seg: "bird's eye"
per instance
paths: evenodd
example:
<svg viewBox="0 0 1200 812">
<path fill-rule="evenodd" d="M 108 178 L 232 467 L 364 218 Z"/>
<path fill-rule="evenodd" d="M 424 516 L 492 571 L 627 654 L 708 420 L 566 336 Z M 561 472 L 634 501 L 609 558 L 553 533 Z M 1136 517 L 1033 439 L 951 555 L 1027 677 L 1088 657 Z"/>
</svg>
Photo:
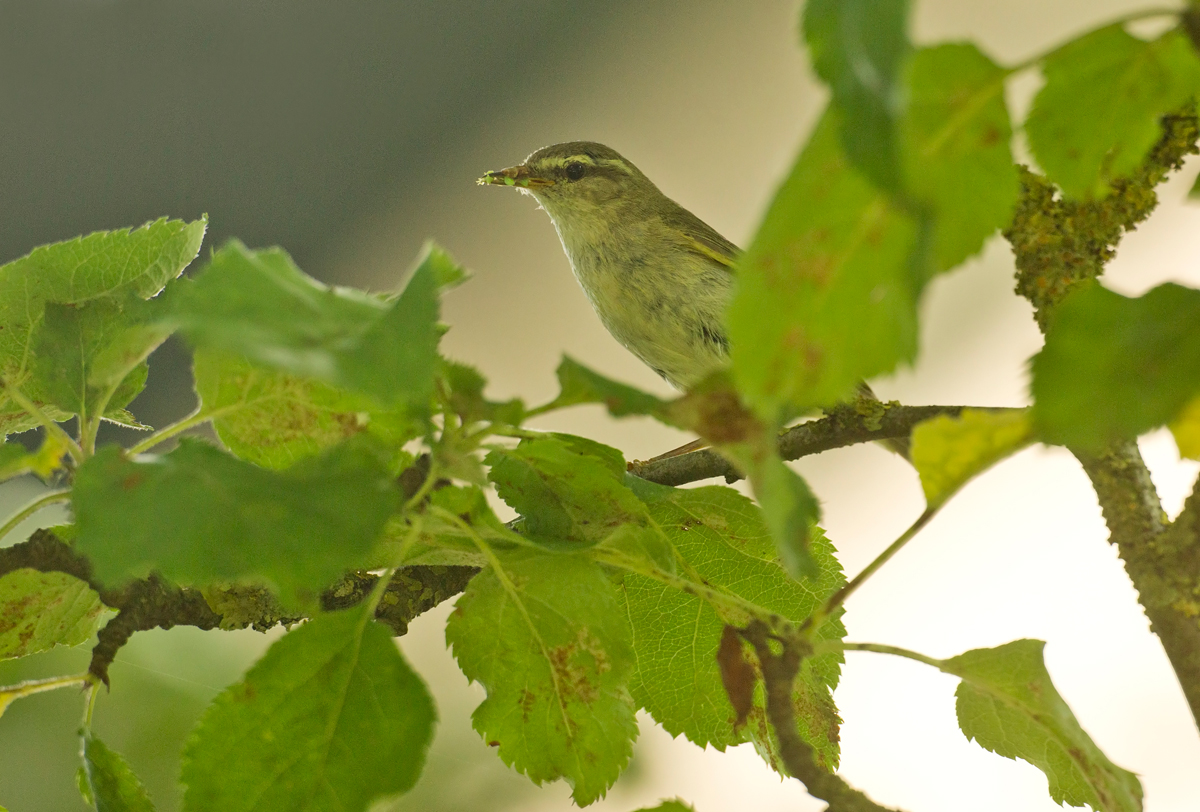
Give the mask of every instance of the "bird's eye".
<svg viewBox="0 0 1200 812">
<path fill-rule="evenodd" d="M 568 163 L 565 169 L 568 180 L 573 182 L 581 179 L 585 173 L 585 167 L 582 163 L 576 162 Z"/>
</svg>

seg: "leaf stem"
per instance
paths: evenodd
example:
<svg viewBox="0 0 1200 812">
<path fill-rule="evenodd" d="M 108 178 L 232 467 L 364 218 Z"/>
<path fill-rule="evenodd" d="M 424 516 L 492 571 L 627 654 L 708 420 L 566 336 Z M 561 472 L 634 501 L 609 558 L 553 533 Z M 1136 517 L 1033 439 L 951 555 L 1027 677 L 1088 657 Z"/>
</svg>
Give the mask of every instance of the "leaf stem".
<svg viewBox="0 0 1200 812">
<path fill-rule="evenodd" d="M 79 442 L 83 452 L 88 456 L 95 454 L 95 448 L 96 438 L 98 434 L 100 421 L 99 417 L 90 418 L 85 420 L 83 415 L 79 415 L 80 429 L 80 438 Z"/>
<path fill-rule="evenodd" d="M 1185 9 L 1159 7 L 1161 8 L 1144 9 L 1114 18 L 1098 27 L 1107 27 L 1115 25 L 1124 25 L 1144 19 L 1166 16 L 1180 16 Z M 1054 55 L 1064 48 L 1073 43 L 1076 39 L 1071 39 L 1050 49 L 1004 69 L 1007 75 L 1011 75 L 1033 67 Z"/>
<path fill-rule="evenodd" d="M 559 397 L 556 398 L 542 405 L 525 411 L 522 419 L 527 419 L 540 416 L 544 414 L 548 413 L 564 407 L 558 403 Z"/>
<path fill-rule="evenodd" d="M 67 448 L 72 457 L 77 463 L 81 463 L 86 457 L 80 445 L 56 422 L 47 415 L 44 410 L 6 379 L 2 379 L 3 387 L 10 398 L 23 409 L 38 420 L 50 433 L 56 435 Z"/>
<path fill-rule="evenodd" d="M 7 686 L 0 687 L 0 715 L 11 702 L 17 699 L 52 690 L 73 685 L 86 684 L 91 681 L 87 673 L 56 677 L 37 680 L 29 680 Z"/>
<path fill-rule="evenodd" d="M 548 432 L 509 426 L 502 424 L 492 424 L 487 433 L 499 437 L 508 437 L 520 439 L 538 439 L 546 436 Z"/>
<path fill-rule="evenodd" d="M 396 571 L 397 567 L 390 567 L 381 574 L 364 602 L 367 616 L 373 618 L 376 610 L 392 579 Z"/>
<path fill-rule="evenodd" d="M 216 419 L 241 408 L 243 404 L 235 403 L 206 412 L 202 407 L 198 408 L 191 414 L 173 424 L 169 425 L 150 435 L 140 442 L 127 449 L 127 453 L 131 455 L 144 453 L 165 441 L 193 427 Z"/>
<path fill-rule="evenodd" d="M 85 707 L 82 728 L 90 733 L 94 710 L 99 693 L 100 682 L 96 677 L 89 672 L 85 675 L 85 682 L 91 686 L 87 689 L 88 695 Z"/>
<path fill-rule="evenodd" d="M 802 626 L 802 630 L 811 636 L 830 617 L 832 613 L 848 599 L 855 591 L 908 543 L 936 514 L 941 507 L 928 507 L 909 528 L 871 562 L 862 571 L 827 600 L 825 604 L 811 615 Z"/>
<path fill-rule="evenodd" d="M 945 662 L 904 648 L 883 644 L 846 642 L 835 640 L 821 641 L 814 644 L 814 651 L 822 652 L 829 651 L 862 651 L 893 655 L 920 662 L 946 672 Z"/>
<path fill-rule="evenodd" d="M 0 528 L 0 541 L 18 525 L 24 520 L 46 506 L 59 502 L 69 501 L 70 495 L 70 490 L 62 490 L 41 495 L 30 502 L 10 517 Z"/>
<path fill-rule="evenodd" d="M 411 521 L 409 529 L 401 543 L 395 558 L 395 565 L 394 569 L 400 566 L 405 560 L 411 549 L 419 538 L 423 528 L 424 518 L 424 514 L 417 514 Z"/>
<path fill-rule="evenodd" d="M 502 564 L 490 547 L 471 525 L 466 522 L 460 517 L 440 506 L 432 505 L 429 510 L 446 521 L 459 527 L 473 542 L 495 572 L 499 580 L 524 614 L 524 605 L 519 599 L 515 586 L 504 571 Z M 526 614 L 526 619 L 532 629 L 536 632 L 530 619 Z"/>
<path fill-rule="evenodd" d="M 122 377 L 109 387 L 107 391 L 99 398 L 98 403 L 93 415 L 85 422 L 82 415 L 80 415 L 80 440 L 83 449 L 89 456 L 95 454 L 95 446 L 100 424 L 111 400 L 124 378 Z"/>
</svg>

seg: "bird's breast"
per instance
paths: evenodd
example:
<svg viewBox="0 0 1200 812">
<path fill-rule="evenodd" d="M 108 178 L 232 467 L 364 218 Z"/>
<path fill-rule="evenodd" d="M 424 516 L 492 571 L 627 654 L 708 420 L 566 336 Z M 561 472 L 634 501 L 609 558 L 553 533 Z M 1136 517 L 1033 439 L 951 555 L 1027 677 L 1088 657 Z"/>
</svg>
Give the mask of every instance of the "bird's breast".
<svg viewBox="0 0 1200 812">
<path fill-rule="evenodd" d="M 731 278 L 728 272 L 700 255 L 684 250 L 666 240 L 642 233 L 627 239 L 572 240 L 559 229 L 559 233 L 577 279 L 605 327 L 621 343 L 676 387 L 685 388 L 724 362 L 728 351 L 722 320 L 731 292 Z"/>
</svg>

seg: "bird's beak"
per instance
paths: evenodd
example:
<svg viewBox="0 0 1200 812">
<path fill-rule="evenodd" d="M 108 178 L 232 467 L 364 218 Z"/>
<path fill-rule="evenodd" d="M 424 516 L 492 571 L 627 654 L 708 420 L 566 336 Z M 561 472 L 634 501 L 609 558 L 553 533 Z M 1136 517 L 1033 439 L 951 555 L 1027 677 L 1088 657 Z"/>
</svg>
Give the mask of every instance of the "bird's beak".
<svg viewBox="0 0 1200 812">
<path fill-rule="evenodd" d="M 553 181 L 532 174 L 528 166 L 522 164 L 500 170 L 490 171 L 476 181 L 480 185 L 503 185 L 524 188 L 533 188 L 544 187 L 553 185 Z"/>
</svg>

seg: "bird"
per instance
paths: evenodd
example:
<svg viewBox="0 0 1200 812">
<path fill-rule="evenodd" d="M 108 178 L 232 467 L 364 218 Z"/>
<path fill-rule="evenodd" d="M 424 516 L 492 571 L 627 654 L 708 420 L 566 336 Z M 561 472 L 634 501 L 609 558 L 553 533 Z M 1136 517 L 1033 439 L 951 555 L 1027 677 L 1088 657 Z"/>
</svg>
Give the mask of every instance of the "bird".
<svg viewBox="0 0 1200 812">
<path fill-rule="evenodd" d="M 485 173 L 479 184 L 510 186 L 534 197 L 552 220 L 575 276 L 604 326 L 616 340 L 677 390 L 685 390 L 728 363 L 730 343 L 722 320 L 733 293 L 735 263 L 740 252 L 737 246 L 661 191 L 641 170 L 614 150 L 596 142 L 574 141 L 542 147 L 515 166 Z"/>
<path fill-rule="evenodd" d="M 515 166 L 484 173 L 477 183 L 513 187 L 534 197 L 552 220 L 575 276 L 604 326 L 614 338 L 677 390 L 685 391 L 728 364 L 730 345 L 723 320 L 734 291 L 734 271 L 741 249 L 695 215 L 665 195 L 644 173 L 610 147 L 590 141 L 572 141 L 542 147 Z M 908 440 L 901 438 L 880 443 L 890 450 L 908 459 Z M 661 459 L 705 447 L 703 438 L 654 458 Z M 877 400 L 867 383 L 859 382 L 857 397 Z"/>
</svg>

